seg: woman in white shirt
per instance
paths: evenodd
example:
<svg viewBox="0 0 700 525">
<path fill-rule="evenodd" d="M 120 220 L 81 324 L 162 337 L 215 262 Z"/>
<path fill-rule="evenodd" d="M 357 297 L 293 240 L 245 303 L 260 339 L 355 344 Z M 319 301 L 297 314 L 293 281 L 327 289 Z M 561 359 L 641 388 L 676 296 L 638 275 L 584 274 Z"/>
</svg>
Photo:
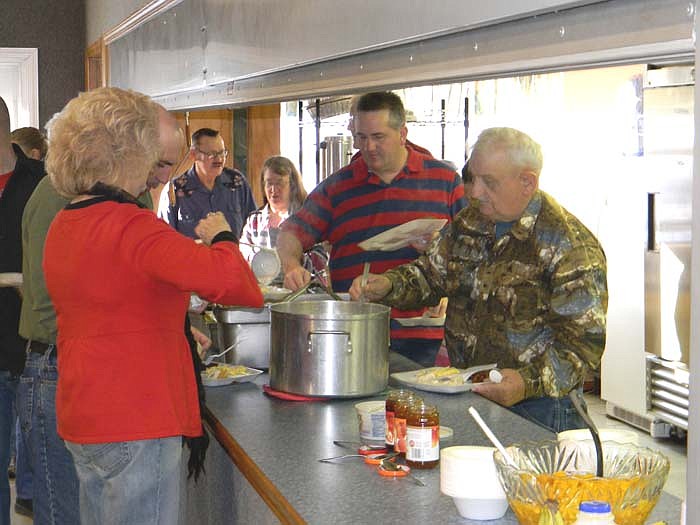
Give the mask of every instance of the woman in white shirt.
<svg viewBox="0 0 700 525">
<path fill-rule="evenodd" d="M 271 156 L 264 163 L 260 174 L 261 184 L 264 189 L 263 206 L 249 215 L 240 238 L 240 251 L 249 263 L 257 251 L 256 247 L 272 248 L 276 247 L 280 224 L 301 207 L 307 195 L 302 183 L 301 175 L 295 166 L 288 158 L 281 156 Z M 328 259 L 327 253 L 321 245 L 317 245 L 304 255 L 304 265 L 309 271 L 320 270 L 326 267 Z"/>
</svg>

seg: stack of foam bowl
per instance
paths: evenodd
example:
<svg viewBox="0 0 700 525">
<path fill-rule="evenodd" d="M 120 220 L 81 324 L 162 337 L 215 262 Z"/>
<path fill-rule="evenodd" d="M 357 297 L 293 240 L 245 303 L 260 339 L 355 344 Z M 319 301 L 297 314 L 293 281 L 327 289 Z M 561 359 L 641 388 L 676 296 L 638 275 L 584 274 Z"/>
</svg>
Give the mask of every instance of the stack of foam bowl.
<svg viewBox="0 0 700 525">
<path fill-rule="evenodd" d="M 637 433 L 631 430 L 620 428 L 605 428 L 599 430 L 599 434 L 601 441 L 613 441 L 618 443 L 627 444 L 639 445 L 639 438 Z M 557 434 L 557 441 L 571 441 L 578 442 L 592 440 L 592 433 L 587 429 L 576 429 L 561 432 Z"/>
<path fill-rule="evenodd" d="M 474 520 L 491 520 L 500 518 L 504 515 L 508 507 L 506 495 L 499 480 L 493 458 L 494 448 L 475 446 L 453 446 L 441 450 L 440 459 L 440 488 L 442 493 L 453 498 L 458 511 L 462 517 Z"/>
</svg>

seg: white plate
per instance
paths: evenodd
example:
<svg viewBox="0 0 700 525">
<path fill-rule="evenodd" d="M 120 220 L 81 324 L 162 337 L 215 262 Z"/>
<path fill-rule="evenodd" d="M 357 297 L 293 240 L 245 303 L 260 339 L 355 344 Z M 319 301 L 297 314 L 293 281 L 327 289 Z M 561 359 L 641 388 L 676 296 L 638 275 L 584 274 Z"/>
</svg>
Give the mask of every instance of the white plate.
<svg viewBox="0 0 700 525">
<path fill-rule="evenodd" d="M 252 380 L 258 375 L 263 373 L 262 370 L 246 367 L 246 373 L 241 375 L 217 379 L 206 377 L 202 372 L 202 383 L 206 386 L 222 386 L 230 384 L 234 382 L 247 382 Z M 225 364 L 221 366 L 230 366 Z"/>
<path fill-rule="evenodd" d="M 461 393 L 471 390 L 473 386 L 480 383 L 473 383 L 468 380 L 463 385 L 443 385 L 431 383 L 422 383 L 417 380 L 417 373 L 441 367 L 431 367 L 425 369 L 413 371 L 396 373 L 391 374 L 391 377 L 400 383 L 424 391 L 440 393 Z M 461 373 L 466 373 L 473 374 L 482 371 L 496 368 L 496 363 L 492 364 L 475 366 L 461 371 Z"/>
<path fill-rule="evenodd" d="M 437 317 L 433 317 L 425 315 L 423 316 L 404 318 L 395 318 L 393 319 L 403 326 L 411 327 L 420 326 L 443 326 L 445 321 L 445 316 Z"/>
<path fill-rule="evenodd" d="M 392 228 L 363 241 L 357 245 L 364 250 L 393 251 L 404 247 L 417 240 L 421 239 L 424 235 L 431 234 L 438 231 L 447 223 L 447 219 L 416 219 Z"/>
</svg>

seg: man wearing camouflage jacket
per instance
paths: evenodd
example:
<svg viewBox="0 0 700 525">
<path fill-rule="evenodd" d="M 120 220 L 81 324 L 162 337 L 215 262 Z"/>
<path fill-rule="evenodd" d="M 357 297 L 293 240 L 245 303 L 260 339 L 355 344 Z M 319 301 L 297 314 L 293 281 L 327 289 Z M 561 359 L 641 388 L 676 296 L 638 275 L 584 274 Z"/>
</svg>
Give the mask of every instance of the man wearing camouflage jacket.
<svg viewBox="0 0 700 525">
<path fill-rule="evenodd" d="M 586 372 L 599 366 L 605 344 L 607 299 L 606 262 L 604 252 L 594 235 L 574 216 L 537 187 L 543 159 L 540 146 L 523 132 L 509 128 L 490 128 L 480 135 L 469 160 L 474 186 L 471 203 L 443 231 L 427 252 L 416 260 L 378 275 L 370 275 L 364 290 L 357 278 L 349 291 L 354 299 L 363 296 L 400 308 L 413 308 L 425 304 L 433 304 L 441 296 L 449 297 L 444 337 L 452 366 L 461 368 L 497 362 L 503 376 L 502 383 L 485 383 L 475 387 L 474 391 L 555 432 L 586 426 L 573 407 L 568 394 L 581 388 Z"/>
</svg>

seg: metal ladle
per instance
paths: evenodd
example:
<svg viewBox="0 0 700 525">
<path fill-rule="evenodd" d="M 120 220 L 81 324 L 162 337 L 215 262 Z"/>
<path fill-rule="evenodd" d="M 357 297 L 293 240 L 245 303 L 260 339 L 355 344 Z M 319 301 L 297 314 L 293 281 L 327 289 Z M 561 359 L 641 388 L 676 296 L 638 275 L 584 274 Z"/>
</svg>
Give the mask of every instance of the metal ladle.
<svg viewBox="0 0 700 525">
<path fill-rule="evenodd" d="M 577 412 L 583 419 L 592 435 L 593 440 L 596 452 L 596 476 L 603 478 L 603 457 L 602 444 L 600 439 L 599 432 L 595 424 L 585 408 L 585 404 L 582 393 L 577 387 L 568 394 Z"/>
</svg>

